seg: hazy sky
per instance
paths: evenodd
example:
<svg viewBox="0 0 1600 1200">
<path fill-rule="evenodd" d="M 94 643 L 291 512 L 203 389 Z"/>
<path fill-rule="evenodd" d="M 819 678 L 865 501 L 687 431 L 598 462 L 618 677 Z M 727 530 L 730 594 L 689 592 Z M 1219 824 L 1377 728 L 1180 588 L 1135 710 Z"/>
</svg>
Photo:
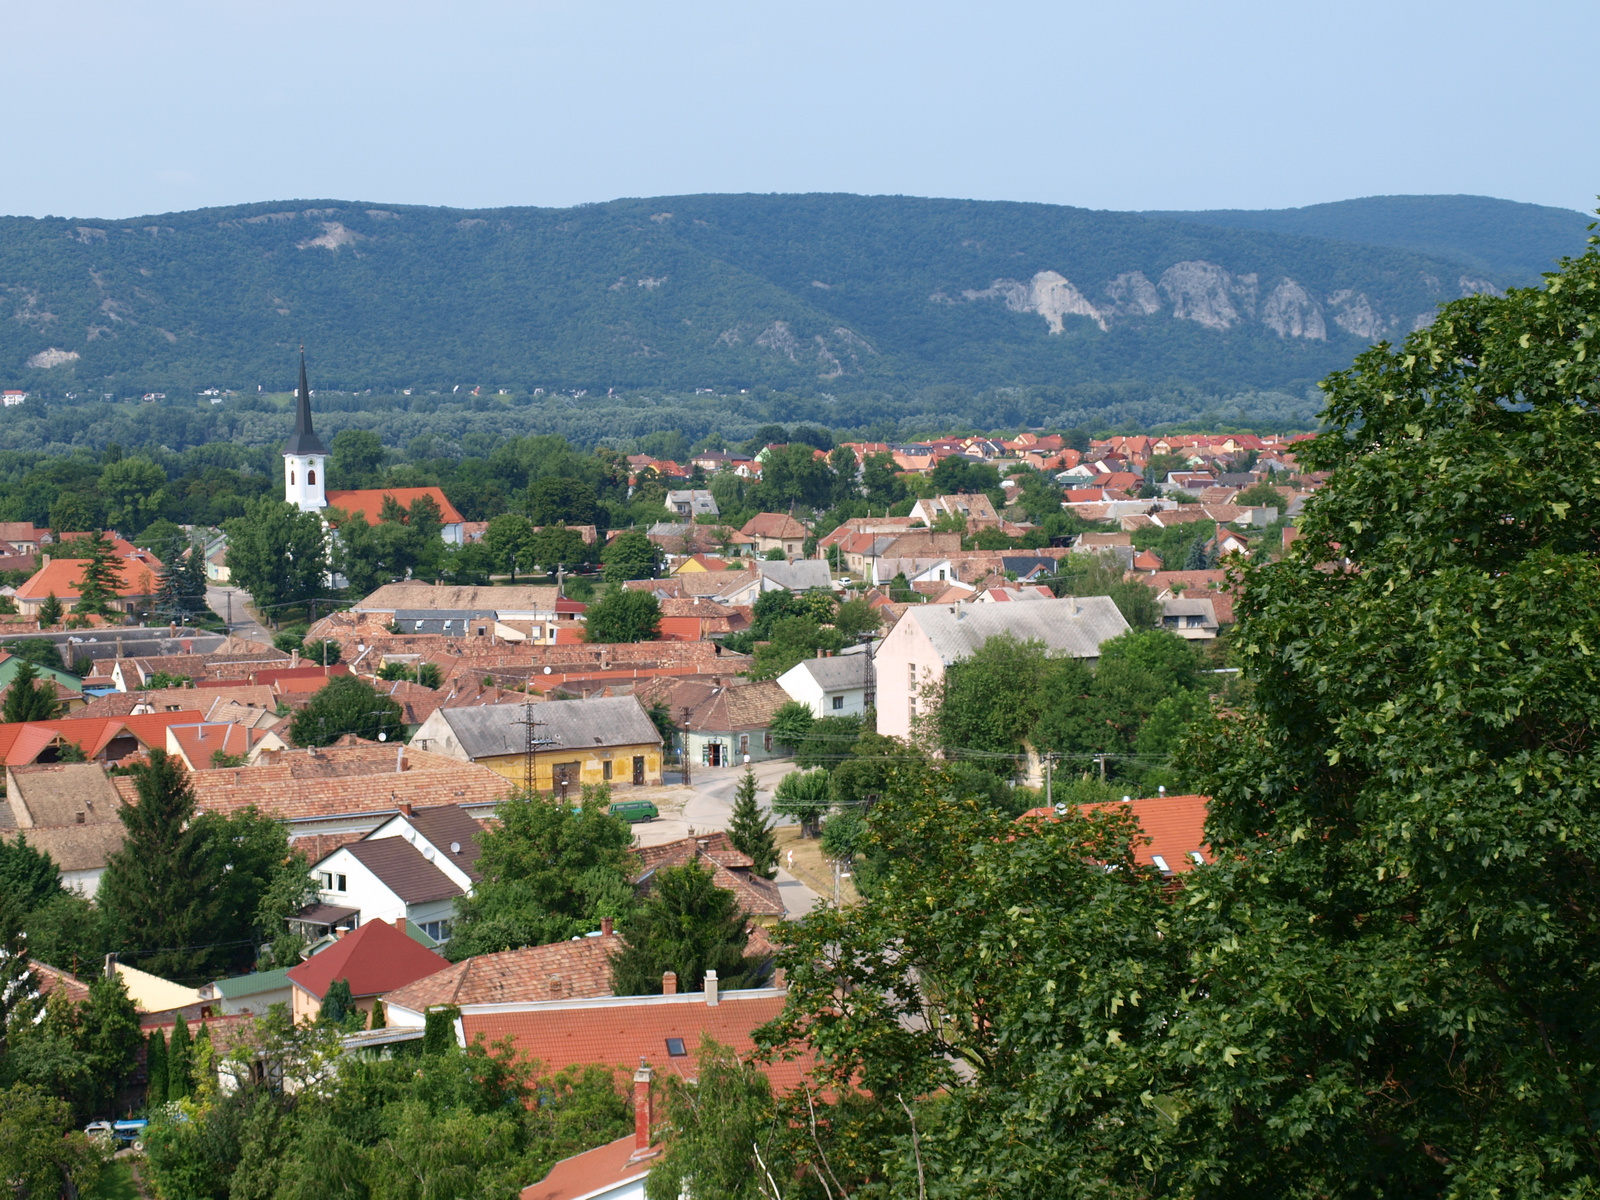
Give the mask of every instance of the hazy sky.
<svg viewBox="0 0 1600 1200">
<path fill-rule="evenodd" d="M 1298 3 L 1293 0 L 906 3 L 899 0 L 730 1 L 412 0 L 119 0 L 6 0 L 0 10 L 6 109 L 0 123 L 0 213 L 113 217 L 261 200 L 322 198 L 464 206 L 547 205 L 686 192 L 840 191 L 1042 201 L 1106 208 L 1284 207 L 1378 193 L 1475 193 L 1591 211 L 1600 188 L 1591 51 L 1600 29 L 1596 0 L 1401 0 Z"/>
</svg>

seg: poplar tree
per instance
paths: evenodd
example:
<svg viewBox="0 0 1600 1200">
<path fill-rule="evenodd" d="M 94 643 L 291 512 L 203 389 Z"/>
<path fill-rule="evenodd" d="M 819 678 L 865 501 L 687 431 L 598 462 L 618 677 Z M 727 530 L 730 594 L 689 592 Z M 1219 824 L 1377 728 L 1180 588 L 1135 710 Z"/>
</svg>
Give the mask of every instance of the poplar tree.
<svg viewBox="0 0 1600 1200">
<path fill-rule="evenodd" d="M 180 1012 L 177 1018 L 167 1052 L 166 1069 L 166 1099 L 170 1101 L 182 1099 L 188 1096 L 192 1089 L 192 1066 L 191 1041 L 185 1019 Z"/>
<path fill-rule="evenodd" d="M 155 1029 L 149 1035 L 147 1043 L 146 1068 L 147 1080 L 147 1107 L 152 1109 L 165 1103 L 167 1098 L 167 1045 L 163 1030 Z"/>
</svg>

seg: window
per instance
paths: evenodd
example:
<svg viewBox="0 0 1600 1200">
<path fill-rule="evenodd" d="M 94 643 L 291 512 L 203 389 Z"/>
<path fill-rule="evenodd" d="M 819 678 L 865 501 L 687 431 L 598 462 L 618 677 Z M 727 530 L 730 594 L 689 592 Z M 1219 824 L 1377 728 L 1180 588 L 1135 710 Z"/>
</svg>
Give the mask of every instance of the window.
<svg viewBox="0 0 1600 1200">
<path fill-rule="evenodd" d="M 742 756 L 748 754 L 750 747 L 750 739 L 748 734 L 741 734 L 739 737 L 739 752 Z"/>
<path fill-rule="evenodd" d="M 314 467 L 308 470 L 308 485 L 316 485 L 316 475 Z"/>
<path fill-rule="evenodd" d="M 672 1037 L 665 1039 L 665 1043 L 669 1057 L 683 1057 L 687 1056 L 684 1039 L 680 1038 Z"/>
<path fill-rule="evenodd" d="M 438 920 L 418 923 L 418 927 L 431 938 L 438 942 L 448 941 L 452 932 L 452 922 L 448 920 Z"/>
<path fill-rule="evenodd" d="M 328 872 L 324 872 L 320 875 L 322 890 L 343 892 L 347 890 L 347 879 L 345 875 Z"/>
<path fill-rule="evenodd" d="M 770 731 L 764 733 L 763 743 L 764 741 L 764 750 L 768 752 L 772 751 L 774 745 L 773 736 Z"/>
<path fill-rule="evenodd" d="M 289 473 L 289 484 L 294 485 L 296 481 L 296 477 L 295 473 L 292 468 Z"/>
<path fill-rule="evenodd" d="M 604 781 L 608 782 L 612 780 L 613 774 L 613 765 L 612 760 L 607 759 L 602 762 L 602 776 Z"/>
<path fill-rule="evenodd" d="M 838 711 L 844 709 L 844 697 L 841 695 L 837 695 L 832 698 L 831 706 L 833 710 Z"/>
</svg>

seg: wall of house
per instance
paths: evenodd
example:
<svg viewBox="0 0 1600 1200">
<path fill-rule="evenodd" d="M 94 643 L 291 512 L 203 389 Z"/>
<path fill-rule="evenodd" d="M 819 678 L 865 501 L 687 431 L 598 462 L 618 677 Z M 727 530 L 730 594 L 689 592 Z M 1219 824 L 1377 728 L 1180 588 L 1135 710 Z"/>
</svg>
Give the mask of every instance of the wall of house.
<svg viewBox="0 0 1600 1200">
<path fill-rule="evenodd" d="M 909 615 L 900 619 L 881 643 L 875 655 L 877 730 L 884 735 L 903 738 L 910 736 L 914 719 L 927 714 L 929 706 L 924 696 L 925 689 L 942 683 L 944 672 L 943 661 Z"/>
<path fill-rule="evenodd" d="M 106 868 L 102 865 L 97 867 L 70 871 L 64 870 L 59 873 L 61 883 L 66 887 L 78 892 L 87 898 L 92 899 L 96 896 L 101 878 Z"/>
<path fill-rule="evenodd" d="M 690 731 L 688 735 L 688 749 L 691 767 L 711 765 L 713 744 L 717 747 L 716 759 L 719 766 L 743 765 L 743 755 L 748 754 L 752 763 L 787 757 L 786 750 L 771 741 L 765 730 L 723 731 Z"/>
<path fill-rule="evenodd" d="M 644 757 L 644 785 L 657 787 L 662 781 L 662 749 L 657 743 L 632 746 L 598 747 L 589 750 L 565 749 L 535 755 L 535 789 L 546 792 L 555 790 L 555 769 L 558 764 L 575 762 L 579 763 L 577 783 L 597 785 L 609 782 L 612 786 L 631 785 L 633 778 L 633 757 Z M 524 755 L 518 754 L 483 758 L 475 761 L 519 786 L 524 782 Z M 611 779 L 606 778 L 605 765 L 611 763 Z"/>
</svg>

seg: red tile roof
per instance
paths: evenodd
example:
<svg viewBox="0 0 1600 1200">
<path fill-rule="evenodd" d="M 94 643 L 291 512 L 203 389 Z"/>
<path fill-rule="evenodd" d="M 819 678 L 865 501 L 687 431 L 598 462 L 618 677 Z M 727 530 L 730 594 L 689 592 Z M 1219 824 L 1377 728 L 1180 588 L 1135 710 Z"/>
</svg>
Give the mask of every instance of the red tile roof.
<svg viewBox="0 0 1600 1200">
<path fill-rule="evenodd" d="M 122 736 L 130 736 L 144 749 L 165 748 L 167 726 L 174 724 L 189 724 L 203 719 L 198 711 L 144 714 L 136 716 L 96 718 L 66 718 L 37 722 L 0 724 L 0 761 L 10 765 L 30 764 L 41 752 L 58 738 L 76 745 L 91 759 L 104 753 L 111 742 Z"/>
<path fill-rule="evenodd" d="M 333 945 L 287 972 L 291 981 L 320 1000 L 335 979 L 346 979 L 354 997 L 379 995 L 392 991 L 438 970 L 445 960 L 387 922 L 374 919 L 341 938 Z"/>
<path fill-rule="evenodd" d="M 708 1005 L 701 993 L 546 1004 L 515 1012 L 463 1013 L 462 1024 L 468 1044 L 481 1037 L 489 1046 L 509 1036 L 516 1050 L 555 1071 L 572 1065 L 596 1065 L 633 1071 L 644 1058 L 661 1074 L 673 1072 L 689 1078 L 697 1075 L 696 1056 L 704 1035 L 748 1059 L 754 1051 L 753 1031 L 776 1018 L 784 1009 L 785 993 L 776 989 L 722 992 L 718 1005 Z M 795 1088 L 809 1073 L 812 1063 L 808 1055 L 794 1060 L 761 1065 L 779 1095 Z M 668 1056 L 666 1038 L 682 1038 L 686 1056 Z"/>
<path fill-rule="evenodd" d="M 403 508 L 408 509 L 414 501 L 424 496 L 430 496 L 439 507 L 444 524 L 462 524 L 464 518 L 438 487 L 417 487 L 330 491 L 325 494 L 329 508 L 338 508 L 351 515 L 361 514 L 371 526 L 379 524 L 385 498 L 392 497 Z"/>
<path fill-rule="evenodd" d="M 739 531 L 748 537 L 776 539 L 804 539 L 810 533 L 805 526 L 788 514 L 763 512 L 753 516 Z"/>
<path fill-rule="evenodd" d="M 1148 797 L 1126 802 L 1108 802 L 1083 805 L 1084 812 L 1113 811 L 1132 811 L 1145 837 L 1136 840 L 1132 849 L 1135 860 L 1144 865 L 1154 865 L 1166 875 L 1182 874 L 1203 863 L 1194 857 L 1199 854 L 1204 862 L 1212 862 L 1214 857 L 1203 836 L 1210 797 L 1194 794 Z M 1055 818 L 1055 809 L 1040 806 L 1025 813 L 1017 820 Z"/>
</svg>

